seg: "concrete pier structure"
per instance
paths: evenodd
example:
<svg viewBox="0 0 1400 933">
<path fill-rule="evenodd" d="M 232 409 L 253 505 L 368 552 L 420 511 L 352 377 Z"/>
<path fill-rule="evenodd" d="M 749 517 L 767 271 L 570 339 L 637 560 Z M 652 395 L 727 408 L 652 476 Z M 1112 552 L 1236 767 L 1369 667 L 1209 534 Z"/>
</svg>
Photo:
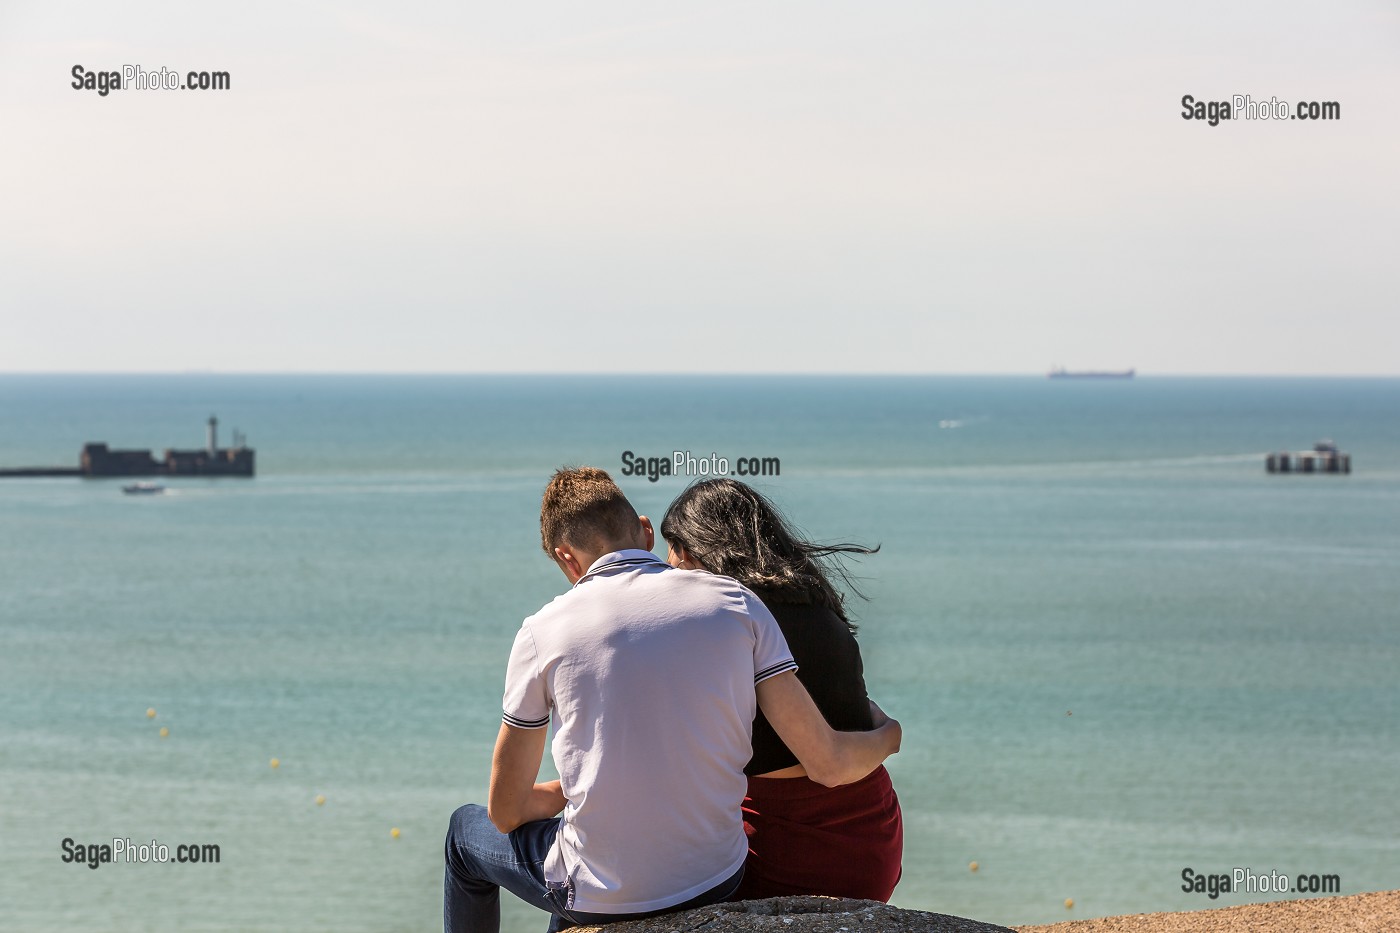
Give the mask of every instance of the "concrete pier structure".
<svg viewBox="0 0 1400 933">
<path fill-rule="evenodd" d="M 243 444 L 241 436 L 236 433 L 237 445 L 223 450 L 217 446 L 217 418 L 211 416 L 208 422 L 206 445 L 203 449 L 185 450 L 167 448 L 159 459 L 148 449 L 114 449 L 104 442 L 90 442 L 81 449 L 78 468 L 52 467 L 26 467 L 0 470 L 0 478 L 76 476 L 92 478 L 111 477 L 186 476 L 215 476 L 252 477 L 255 472 L 255 451 Z"/>
<path fill-rule="evenodd" d="M 1299 473 L 1310 474 L 1314 473 L 1351 474 L 1351 458 L 1350 454 L 1339 451 L 1335 443 L 1329 440 L 1317 442 L 1311 451 L 1292 453 L 1286 451 L 1270 453 L 1266 458 L 1266 470 L 1270 473 Z"/>
</svg>

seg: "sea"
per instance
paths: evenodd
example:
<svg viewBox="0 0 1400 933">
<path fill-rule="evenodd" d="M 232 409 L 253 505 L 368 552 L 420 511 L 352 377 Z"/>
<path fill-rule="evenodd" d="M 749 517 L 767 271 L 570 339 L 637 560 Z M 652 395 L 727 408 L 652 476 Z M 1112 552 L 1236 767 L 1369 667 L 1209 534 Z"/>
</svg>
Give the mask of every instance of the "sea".
<svg viewBox="0 0 1400 933">
<path fill-rule="evenodd" d="M 903 749 L 888 762 L 906 819 L 904 870 L 893 904 L 1012 925 L 1400 888 L 1400 380 L 1351 378 L 1167 378 L 700 376 L 346 376 L 341 375 L 0 375 L 0 467 L 73 465 L 89 440 L 124 448 L 202 448 L 211 414 L 226 445 L 236 428 L 257 451 L 255 479 L 170 478 L 164 495 L 124 496 L 121 479 L 0 479 L 0 928 L 17 931 L 428 931 L 440 927 L 444 829 L 457 805 L 484 801 L 508 650 L 521 620 L 568 586 L 538 544 L 539 493 L 555 467 L 590 463 L 610 470 L 640 511 L 658 521 L 671 499 L 703 472 L 746 473 L 811 539 L 880 546 L 850 568 L 864 597 L 851 595 L 870 693 L 903 725 Z M 1306 449 L 1325 437 L 1351 455 L 1351 475 L 1269 475 L 1267 452 Z M 541 933 L 547 916 L 505 896 L 506 933 Z"/>
</svg>

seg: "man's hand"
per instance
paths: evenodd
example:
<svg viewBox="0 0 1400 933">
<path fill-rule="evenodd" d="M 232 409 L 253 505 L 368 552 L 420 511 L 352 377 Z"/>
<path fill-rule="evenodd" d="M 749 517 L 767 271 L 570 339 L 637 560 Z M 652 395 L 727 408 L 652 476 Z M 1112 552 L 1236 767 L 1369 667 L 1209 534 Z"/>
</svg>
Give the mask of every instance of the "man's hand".
<svg viewBox="0 0 1400 933">
<path fill-rule="evenodd" d="M 900 748 L 903 733 L 898 722 L 890 718 L 871 701 L 876 728 L 869 732 L 837 732 L 830 727 L 795 674 L 789 671 L 763 681 L 755 687 L 760 708 L 781 739 L 798 758 L 812 780 L 829 787 L 852 783 L 866 776 Z"/>
<path fill-rule="evenodd" d="M 523 729 L 502 723 L 495 747 L 487 806 L 489 819 L 500 832 L 508 833 L 527 822 L 552 817 L 563 809 L 565 801 L 558 780 L 537 785 L 534 780 L 538 774 L 547 738 L 548 728 Z"/>
</svg>

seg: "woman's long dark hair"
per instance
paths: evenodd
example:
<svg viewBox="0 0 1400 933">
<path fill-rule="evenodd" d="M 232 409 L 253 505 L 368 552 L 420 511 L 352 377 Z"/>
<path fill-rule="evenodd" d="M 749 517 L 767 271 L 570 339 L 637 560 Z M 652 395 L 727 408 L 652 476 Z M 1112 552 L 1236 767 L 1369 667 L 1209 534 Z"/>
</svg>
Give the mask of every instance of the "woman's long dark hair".
<svg viewBox="0 0 1400 933">
<path fill-rule="evenodd" d="M 802 540 L 768 499 L 747 484 L 729 478 L 714 478 L 692 484 L 668 507 L 660 531 L 672 549 L 684 549 L 708 571 L 733 578 L 749 588 L 771 594 L 784 601 L 810 603 L 831 608 L 854 633 L 855 629 L 844 609 L 844 595 L 830 582 L 833 575 L 854 594 L 861 595 L 842 563 L 842 554 L 873 554 L 879 550 L 848 543 L 820 545 Z"/>
</svg>

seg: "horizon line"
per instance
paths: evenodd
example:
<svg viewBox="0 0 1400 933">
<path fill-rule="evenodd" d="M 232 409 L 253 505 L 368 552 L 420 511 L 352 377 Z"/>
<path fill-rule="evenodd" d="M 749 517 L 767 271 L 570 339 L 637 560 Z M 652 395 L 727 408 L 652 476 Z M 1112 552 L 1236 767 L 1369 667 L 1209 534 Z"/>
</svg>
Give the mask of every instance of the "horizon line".
<svg viewBox="0 0 1400 933">
<path fill-rule="evenodd" d="M 888 371 L 884 370 L 820 371 L 776 371 L 744 370 L 740 371 L 608 370 L 260 370 L 253 369 L 95 370 L 42 370 L 0 371 L 0 378 L 32 376 L 142 376 L 146 377 L 197 376 L 400 377 L 410 376 L 427 377 L 497 376 L 526 377 L 682 377 L 727 378 L 739 377 L 792 378 L 909 378 L 913 377 L 952 378 L 996 378 L 1017 377 L 1047 379 L 1050 371 L 1028 372 L 1024 370 L 952 371 Z M 1163 378 L 1221 378 L 1388 379 L 1400 378 L 1400 373 L 1274 372 L 1195 372 L 1167 371 L 1143 373 L 1136 369 L 1132 378 L 1103 380 L 1108 382 Z"/>
</svg>

